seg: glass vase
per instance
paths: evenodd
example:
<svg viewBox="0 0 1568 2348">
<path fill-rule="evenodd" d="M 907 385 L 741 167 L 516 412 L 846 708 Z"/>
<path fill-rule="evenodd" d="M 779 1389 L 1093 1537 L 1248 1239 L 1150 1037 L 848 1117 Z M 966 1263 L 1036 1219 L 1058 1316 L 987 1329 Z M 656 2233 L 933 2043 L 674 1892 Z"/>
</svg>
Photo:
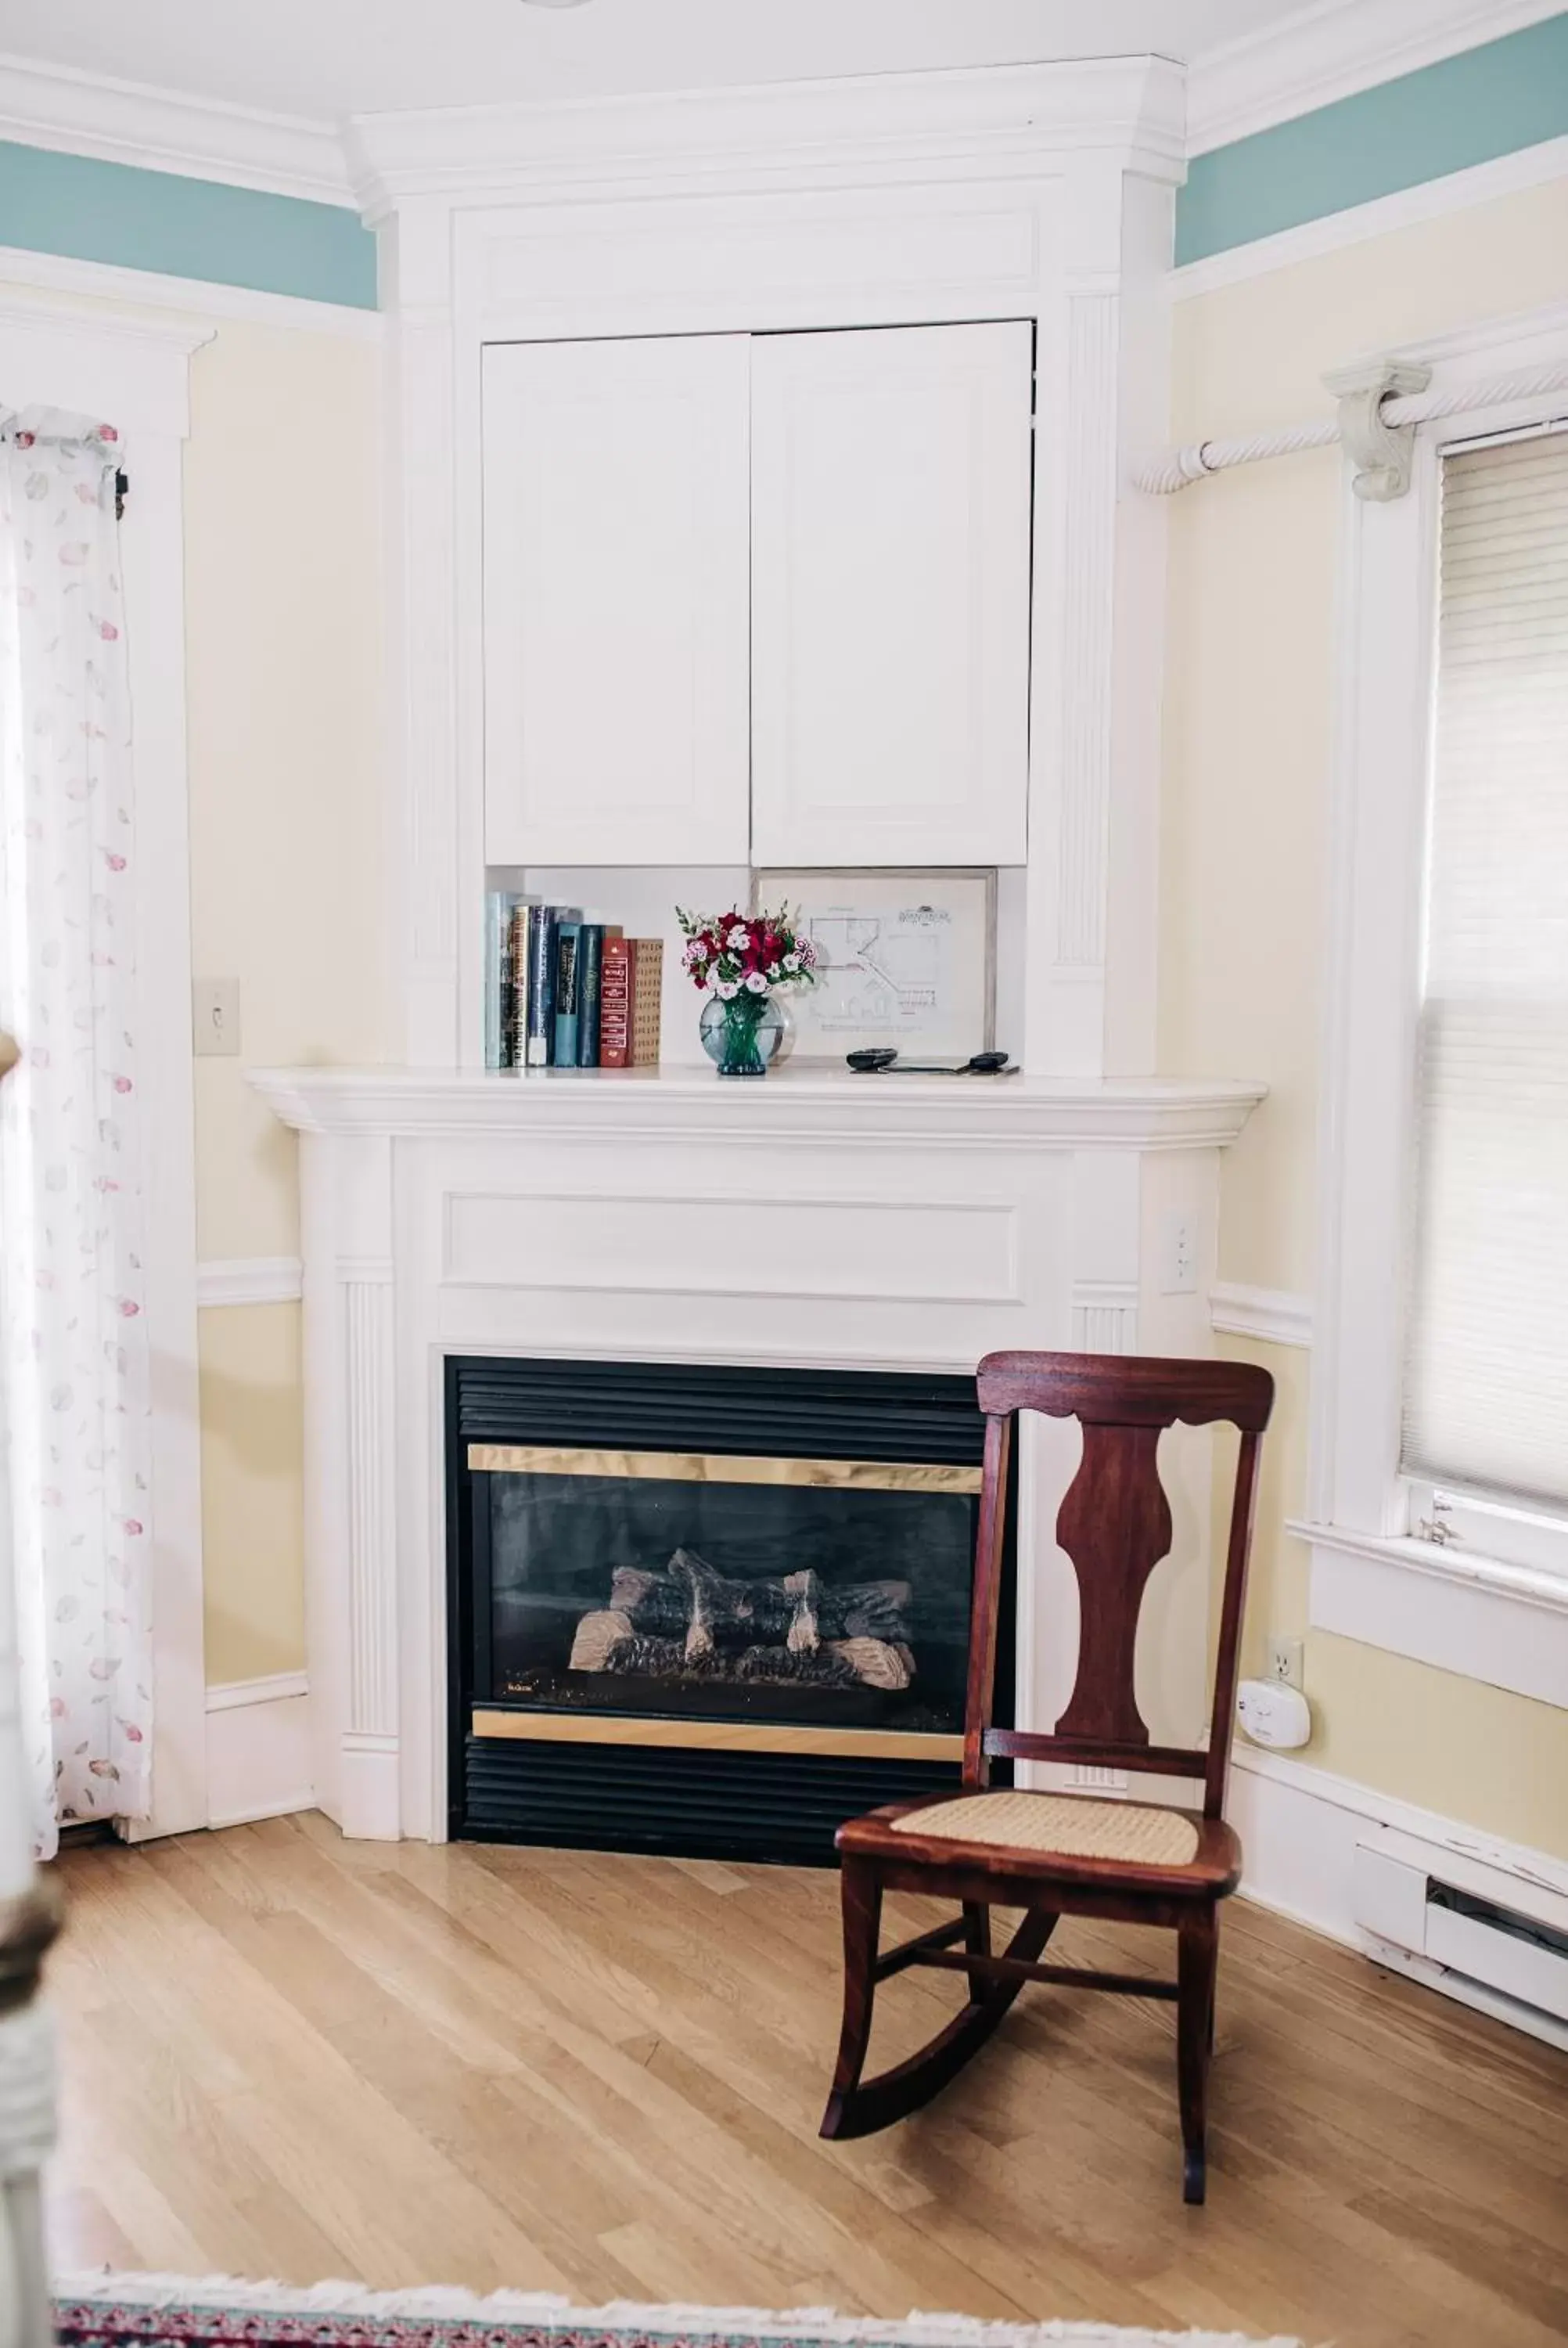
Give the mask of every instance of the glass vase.
<svg viewBox="0 0 1568 2348">
<path fill-rule="evenodd" d="M 721 1076 L 763 1077 L 785 1050 L 789 1022 L 784 1004 L 776 995 L 758 995 L 743 990 L 727 1002 L 712 994 L 704 1004 L 700 1021 L 701 1041 Z"/>
</svg>

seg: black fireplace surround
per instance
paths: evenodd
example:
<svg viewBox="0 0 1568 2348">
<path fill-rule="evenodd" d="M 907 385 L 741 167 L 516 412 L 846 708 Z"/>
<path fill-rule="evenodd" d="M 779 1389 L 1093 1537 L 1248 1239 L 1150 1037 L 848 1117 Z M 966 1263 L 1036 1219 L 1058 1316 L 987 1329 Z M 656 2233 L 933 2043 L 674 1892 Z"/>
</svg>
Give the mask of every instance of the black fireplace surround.
<svg viewBox="0 0 1568 2348">
<path fill-rule="evenodd" d="M 803 1863 L 828 1861 L 837 1824 L 873 1805 L 958 1784 L 983 1426 L 971 1378 L 915 1373 L 824 1372 L 661 1363 L 449 1358 L 446 1365 L 451 1751 L 449 1829 L 454 1838 Z M 998 1691 L 1012 1689 L 1010 1535 L 999 1653 Z"/>
</svg>

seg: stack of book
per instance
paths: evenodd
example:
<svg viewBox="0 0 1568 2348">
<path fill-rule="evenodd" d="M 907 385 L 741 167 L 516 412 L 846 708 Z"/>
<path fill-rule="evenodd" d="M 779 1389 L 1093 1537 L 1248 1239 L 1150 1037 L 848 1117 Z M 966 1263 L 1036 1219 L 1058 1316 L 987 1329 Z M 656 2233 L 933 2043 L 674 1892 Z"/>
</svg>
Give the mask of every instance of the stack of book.
<svg viewBox="0 0 1568 2348">
<path fill-rule="evenodd" d="M 513 891 L 490 891 L 487 899 L 485 987 L 486 1066 L 497 1069 L 627 1067 L 658 1064 L 663 941 L 625 938 L 619 926 L 584 921 L 579 908 L 543 904 Z"/>
</svg>

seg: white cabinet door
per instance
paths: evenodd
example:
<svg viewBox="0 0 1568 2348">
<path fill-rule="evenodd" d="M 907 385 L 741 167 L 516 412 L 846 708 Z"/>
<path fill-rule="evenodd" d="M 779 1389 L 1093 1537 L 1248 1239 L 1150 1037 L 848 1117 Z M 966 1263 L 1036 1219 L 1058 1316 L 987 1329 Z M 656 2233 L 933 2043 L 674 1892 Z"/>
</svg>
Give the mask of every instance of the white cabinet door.
<svg viewBox="0 0 1568 2348">
<path fill-rule="evenodd" d="M 757 864 L 1014 863 L 1026 857 L 1032 330 L 1024 322 L 770 336 L 753 345 L 753 856 Z"/>
<path fill-rule="evenodd" d="M 706 864 L 745 861 L 748 847 L 748 337 L 732 336 L 490 346 L 484 360 L 485 847 L 492 864 Z"/>
</svg>

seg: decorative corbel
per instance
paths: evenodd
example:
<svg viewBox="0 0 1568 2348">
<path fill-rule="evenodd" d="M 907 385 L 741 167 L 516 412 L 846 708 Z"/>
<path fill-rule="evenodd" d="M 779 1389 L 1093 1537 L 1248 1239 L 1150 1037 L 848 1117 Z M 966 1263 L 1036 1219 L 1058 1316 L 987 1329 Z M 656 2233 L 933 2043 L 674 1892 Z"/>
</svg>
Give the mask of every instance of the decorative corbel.
<svg viewBox="0 0 1568 2348">
<path fill-rule="evenodd" d="M 1340 438 L 1356 469 L 1351 485 L 1358 498 L 1381 503 L 1404 496 L 1410 485 L 1414 449 L 1415 424 L 1389 424 L 1382 412 L 1385 400 L 1423 391 L 1430 378 L 1430 368 L 1420 365 L 1376 359 L 1328 373 L 1322 380 L 1338 403 Z"/>
</svg>

